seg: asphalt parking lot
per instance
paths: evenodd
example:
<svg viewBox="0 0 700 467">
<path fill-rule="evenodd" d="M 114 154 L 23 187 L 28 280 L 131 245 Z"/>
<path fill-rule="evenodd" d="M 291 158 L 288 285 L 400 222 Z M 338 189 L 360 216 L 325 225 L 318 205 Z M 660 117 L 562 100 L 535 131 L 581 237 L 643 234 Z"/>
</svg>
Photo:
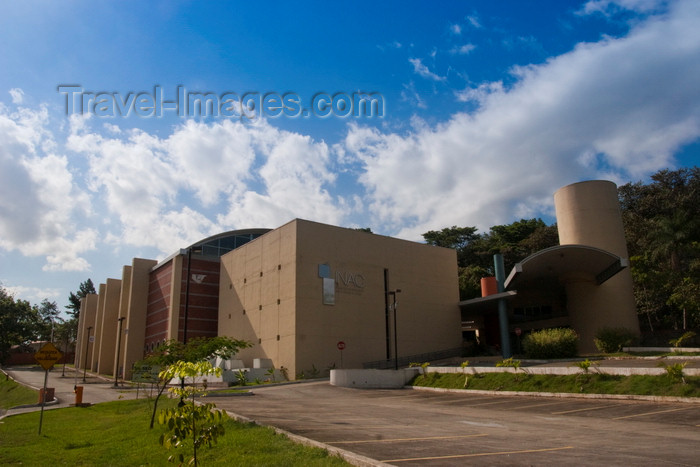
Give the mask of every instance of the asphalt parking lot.
<svg viewBox="0 0 700 467">
<path fill-rule="evenodd" d="M 407 389 L 393 390 L 366 390 L 335 387 L 325 381 L 256 388 L 252 397 L 217 397 L 214 401 L 218 407 L 268 425 L 388 464 L 444 466 L 465 465 L 558 465 L 700 466 L 700 404 L 693 403 L 616 400 L 566 399 L 543 397 L 438 393 Z"/>
</svg>

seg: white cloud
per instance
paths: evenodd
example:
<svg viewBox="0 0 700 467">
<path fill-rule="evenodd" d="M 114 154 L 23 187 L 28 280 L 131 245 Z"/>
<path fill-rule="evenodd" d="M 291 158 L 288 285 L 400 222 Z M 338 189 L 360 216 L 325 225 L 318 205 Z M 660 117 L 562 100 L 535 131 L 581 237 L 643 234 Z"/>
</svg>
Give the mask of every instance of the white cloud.
<svg viewBox="0 0 700 467">
<path fill-rule="evenodd" d="M 460 25 L 458 24 L 454 24 L 450 26 L 450 32 L 456 35 L 460 35 L 462 33 L 462 29 Z"/>
<path fill-rule="evenodd" d="M 211 234 L 234 228 L 275 227 L 297 216 L 338 225 L 370 225 L 376 231 L 418 240 L 424 231 L 451 225 L 476 225 L 482 228 L 551 211 L 551 194 L 562 185 L 588 178 L 636 179 L 673 163 L 673 154 L 679 147 L 700 138 L 700 30 L 700 2 L 679 2 L 664 16 L 650 17 L 631 30 L 626 37 L 579 45 L 573 50 L 539 65 L 513 68 L 513 80 L 486 82 L 456 93 L 456 100 L 469 101 L 477 108 L 471 113 L 457 113 L 432 126 L 417 116 L 400 126 L 402 133 L 350 125 L 345 139 L 332 147 L 308 135 L 282 130 L 261 119 L 249 124 L 224 120 L 207 123 L 187 121 L 162 136 L 142 130 L 124 130 L 96 118 L 72 117 L 66 147 L 71 157 L 61 153 L 48 126 L 47 109 L 0 108 L 0 248 L 46 258 L 45 270 L 88 270 L 85 253 L 102 247 L 101 242 L 118 246 L 154 247 L 166 254 Z M 417 74 L 432 81 L 445 81 L 417 59 L 409 59 Z M 404 87 L 402 97 L 420 108 L 425 105 L 412 82 Z"/>
<path fill-rule="evenodd" d="M 19 108 L 14 111 L 0 105 L 0 139 L 3 143 L 0 147 L 0 247 L 9 250 L 17 250 L 28 256 L 47 256 L 47 263 L 43 269 L 60 271 L 85 270 L 90 266 L 81 254 L 94 248 L 95 233 L 91 228 L 80 225 L 79 220 L 90 212 L 90 201 L 86 193 L 76 186 L 67 158 L 51 152 L 56 147 L 51 134 L 44 128 L 48 122 L 48 111 L 44 106 L 37 110 Z"/>
<path fill-rule="evenodd" d="M 255 153 L 252 145 L 253 131 L 241 124 L 235 124 L 228 120 L 211 124 L 197 123 L 191 120 L 180 127 L 167 140 L 167 150 L 172 157 L 177 171 L 183 174 L 184 183 L 195 191 L 199 199 L 206 205 L 214 204 L 221 195 L 229 195 L 241 189 L 250 178 L 249 172 L 255 159 Z"/>
<path fill-rule="evenodd" d="M 415 83 L 412 81 L 407 84 L 404 84 L 401 93 L 400 93 L 402 101 L 408 102 L 412 105 L 422 109 L 426 109 L 427 105 L 420 95 L 416 90 Z"/>
<path fill-rule="evenodd" d="M 279 130 L 265 123 L 255 129 L 253 141 L 259 154 L 264 161 L 257 172 L 263 189 L 257 190 L 249 189 L 231 197 L 229 213 L 219 219 L 222 223 L 233 226 L 256 227 L 273 227 L 296 217 L 300 217 L 335 224 L 341 224 L 345 222 L 349 213 L 329 192 L 336 179 L 332 169 L 332 162 L 328 146 L 323 142 L 315 142 L 308 136 Z"/>
<path fill-rule="evenodd" d="M 474 50 L 476 49 L 476 45 L 470 43 L 455 47 L 449 52 L 456 54 L 464 55 L 468 54 Z"/>
<path fill-rule="evenodd" d="M 24 92 L 22 89 L 18 88 L 13 88 L 9 90 L 13 104 L 20 104 L 23 102 Z"/>
<path fill-rule="evenodd" d="M 580 45 L 570 52 L 540 65 L 514 68 L 515 84 L 507 89 L 499 82 L 487 83 L 461 94 L 459 98 L 475 100 L 481 105 L 473 114 L 455 114 L 446 122 L 433 128 L 420 128 L 404 136 L 353 126 L 346 137 L 346 157 L 354 157 L 366 167 L 360 181 L 367 189 L 376 223 L 388 226 L 400 219 L 405 221 L 401 236 L 418 239 L 420 233 L 447 225 L 477 225 L 481 228 L 512 220 L 515 213 L 545 212 L 551 204 L 551 195 L 560 186 L 586 178 L 610 177 L 622 180 L 639 178 L 661 168 L 673 166 L 673 155 L 681 146 L 700 138 L 700 63 L 697 59 L 700 53 L 700 2 L 679 2 L 668 17 L 652 18 L 632 30 L 627 37 Z"/>
<path fill-rule="evenodd" d="M 116 226 L 110 225 L 109 242 L 154 247 L 166 253 L 209 235 L 233 228 L 274 227 L 295 217 L 300 217 L 332 223 L 341 223 L 347 214 L 338 209 L 327 187 L 336 180 L 331 170 L 332 162 L 327 145 L 300 134 L 278 130 L 262 119 L 246 124 L 226 120 L 207 124 L 190 120 L 175 128 L 172 134 L 162 139 L 140 130 L 132 130 L 107 137 L 92 132 L 87 119 L 74 119 L 68 146 L 71 150 L 86 154 L 89 160 L 91 189 L 103 198 L 109 212 L 116 215 L 119 221 Z M 188 193 L 193 193 L 199 202 L 188 198 Z"/>
<path fill-rule="evenodd" d="M 473 28 L 478 29 L 482 28 L 481 22 L 480 21 L 478 17 L 478 15 L 474 14 L 475 15 L 470 15 L 466 16 L 466 19 Z"/>
<path fill-rule="evenodd" d="M 46 299 L 50 301 L 57 301 L 62 294 L 62 290 L 54 288 L 44 288 L 21 286 L 15 286 L 0 284 L 8 293 L 18 299 L 26 300 L 32 303 L 37 304 Z"/>
<path fill-rule="evenodd" d="M 668 0 L 590 0 L 583 5 L 578 14 L 586 14 L 601 13 L 605 15 L 609 15 L 620 10 L 628 10 L 640 13 L 647 13 L 657 11 L 664 8 L 669 4 Z"/>
<path fill-rule="evenodd" d="M 447 77 L 443 77 L 436 74 L 429 70 L 427 66 L 423 64 L 421 60 L 417 58 L 410 58 L 409 61 L 413 66 L 415 73 L 422 77 L 430 80 L 439 81 L 445 81 Z"/>
</svg>

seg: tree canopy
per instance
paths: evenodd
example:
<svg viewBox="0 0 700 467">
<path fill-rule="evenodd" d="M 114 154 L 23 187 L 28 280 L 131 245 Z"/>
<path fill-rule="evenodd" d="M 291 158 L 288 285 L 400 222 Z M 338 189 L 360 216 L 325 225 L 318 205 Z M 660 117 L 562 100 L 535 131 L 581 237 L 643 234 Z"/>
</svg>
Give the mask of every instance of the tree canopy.
<svg viewBox="0 0 700 467">
<path fill-rule="evenodd" d="M 643 318 L 640 323 L 651 331 L 659 328 L 682 329 L 700 326 L 700 196 L 700 169 L 694 167 L 675 170 L 662 170 L 651 176 L 651 181 L 645 185 L 641 181 L 620 186 L 618 191 L 629 253 L 632 265 L 631 269 L 635 286 L 635 296 L 639 313 Z"/>
<path fill-rule="evenodd" d="M 80 301 L 88 294 L 97 294 L 94 285 L 89 277 L 85 282 L 80 283 L 78 291 L 76 293 L 70 292 L 69 297 L 69 303 L 66 307 L 68 313 L 74 318 L 78 319 L 80 311 Z"/>
<path fill-rule="evenodd" d="M 15 345 L 27 344 L 36 339 L 40 318 L 38 314 L 37 309 L 32 307 L 28 301 L 19 299 L 15 300 L 14 296 L 8 293 L 4 288 L 0 287 L 0 363 L 4 363 L 9 356 L 11 347 Z"/>
<path fill-rule="evenodd" d="M 662 170 L 651 176 L 648 183 L 639 182 L 625 184 L 617 188 L 631 263 L 635 297 L 641 324 L 650 331 L 661 329 L 686 329 L 700 326 L 700 168 L 694 167 L 675 170 Z M 533 253 L 559 243 L 556 225 L 547 225 L 540 219 L 522 219 L 509 224 L 492 226 L 487 233 L 478 233 L 476 227 L 462 227 L 454 226 L 427 232 L 422 236 L 428 244 L 457 249 L 460 295 L 462 299 L 477 297 L 480 292 L 479 279 L 493 274 L 493 254 L 503 254 L 506 271 Z"/>
<path fill-rule="evenodd" d="M 454 226 L 437 231 L 430 231 L 423 234 L 423 238 L 431 245 L 456 249 L 459 269 L 460 299 L 472 298 L 480 295 L 480 281 L 482 277 L 493 275 L 493 255 L 499 253 L 503 255 L 506 270 L 512 268 L 517 262 L 542 249 L 558 244 L 558 234 L 555 226 L 546 225 L 541 219 L 522 219 L 510 224 L 492 226 L 489 232 L 480 234 L 475 227 L 462 227 Z"/>
</svg>

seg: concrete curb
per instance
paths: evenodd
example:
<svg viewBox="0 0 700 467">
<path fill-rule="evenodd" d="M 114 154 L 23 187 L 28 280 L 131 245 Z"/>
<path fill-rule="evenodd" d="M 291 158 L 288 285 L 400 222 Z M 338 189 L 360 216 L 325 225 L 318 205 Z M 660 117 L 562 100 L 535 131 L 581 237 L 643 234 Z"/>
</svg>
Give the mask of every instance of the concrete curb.
<svg viewBox="0 0 700 467">
<path fill-rule="evenodd" d="M 222 392 L 210 392 L 200 397 L 203 398 L 212 398 L 231 397 L 252 396 L 255 394 L 250 391 L 245 392 L 240 392 L 234 393 L 230 392 L 226 393 Z"/>
<path fill-rule="evenodd" d="M 513 373 L 547 375 L 565 375 L 582 374 L 582 370 L 574 365 L 563 367 L 558 366 L 546 367 L 526 367 L 522 366 L 518 369 L 511 367 L 467 367 L 463 368 L 457 367 L 429 367 L 424 370 L 427 373 L 465 374 L 494 373 L 504 372 Z M 602 374 L 622 376 L 642 375 L 657 376 L 666 374 L 666 370 L 662 367 L 640 367 L 642 368 L 592 366 L 588 373 L 593 374 Z M 683 372 L 685 376 L 700 376 L 700 368 L 685 368 Z"/>
<path fill-rule="evenodd" d="M 621 394 L 588 394 L 566 393 L 535 392 L 513 391 L 474 390 L 470 389 L 456 389 L 440 388 L 417 386 L 404 386 L 405 389 L 421 390 L 431 392 L 442 392 L 468 395 L 469 394 L 487 395 L 508 396 L 518 396 L 541 397 L 560 398 L 602 399 L 629 400 L 635 400 L 659 402 L 678 402 L 696 404 L 700 404 L 700 398 L 677 397 L 671 396 L 655 396 L 643 395 Z"/>
<path fill-rule="evenodd" d="M 226 411 L 230 417 L 240 422 L 254 424 L 260 426 L 264 426 L 273 429 L 276 433 L 284 435 L 295 442 L 306 446 L 315 447 L 327 450 L 331 454 L 337 455 L 352 465 L 360 467 L 391 467 L 391 464 L 387 464 L 337 447 L 320 442 L 295 434 L 274 426 L 268 425 L 238 414 L 228 411 Z"/>
</svg>

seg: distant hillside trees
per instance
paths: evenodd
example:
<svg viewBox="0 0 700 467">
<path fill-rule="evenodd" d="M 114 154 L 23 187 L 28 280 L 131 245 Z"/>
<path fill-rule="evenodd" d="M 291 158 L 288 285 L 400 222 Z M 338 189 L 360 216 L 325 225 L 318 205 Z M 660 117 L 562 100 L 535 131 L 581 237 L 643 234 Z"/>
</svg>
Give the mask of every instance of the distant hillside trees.
<svg viewBox="0 0 700 467">
<path fill-rule="evenodd" d="M 630 258 L 635 297 L 641 326 L 652 333 L 661 329 L 680 330 L 700 327 L 700 168 L 694 167 L 675 170 L 662 170 L 651 176 L 649 183 L 629 183 L 619 187 L 618 194 Z M 540 219 L 522 219 L 511 224 L 492 226 L 488 233 L 478 233 L 476 227 L 462 227 L 454 226 L 424 233 L 423 237 L 428 244 L 457 249 L 461 300 L 480 296 L 480 278 L 493 275 L 493 253 L 503 254 L 506 271 L 510 271 L 515 264 L 539 250 L 559 244 L 556 225 L 547 225 Z"/>
<path fill-rule="evenodd" d="M 424 232 L 423 237 L 428 244 L 456 249 L 458 258 L 460 298 L 465 299 L 480 296 L 480 278 L 494 275 L 493 266 L 493 255 L 499 253 L 503 255 L 506 271 L 510 270 L 517 262 L 542 249 L 553 246 L 558 245 L 558 233 L 555 225 L 547 225 L 540 219 L 522 219 L 510 224 L 493 226 L 488 233 L 478 234 L 476 227 L 459 227 L 455 226 L 437 231 Z"/>
<path fill-rule="evenodd" d="M 641 182 L 630 183 L 618 188 L 635 289 L 635 296 L 642 326 L 652 332 L 658 329 L 672 329 L 676 330 L 700 327 L 700 168 L 694 167 L 675 170 L 662 170 L 651 176 L 651 181 L 645 185 Z"/>
</svg>

